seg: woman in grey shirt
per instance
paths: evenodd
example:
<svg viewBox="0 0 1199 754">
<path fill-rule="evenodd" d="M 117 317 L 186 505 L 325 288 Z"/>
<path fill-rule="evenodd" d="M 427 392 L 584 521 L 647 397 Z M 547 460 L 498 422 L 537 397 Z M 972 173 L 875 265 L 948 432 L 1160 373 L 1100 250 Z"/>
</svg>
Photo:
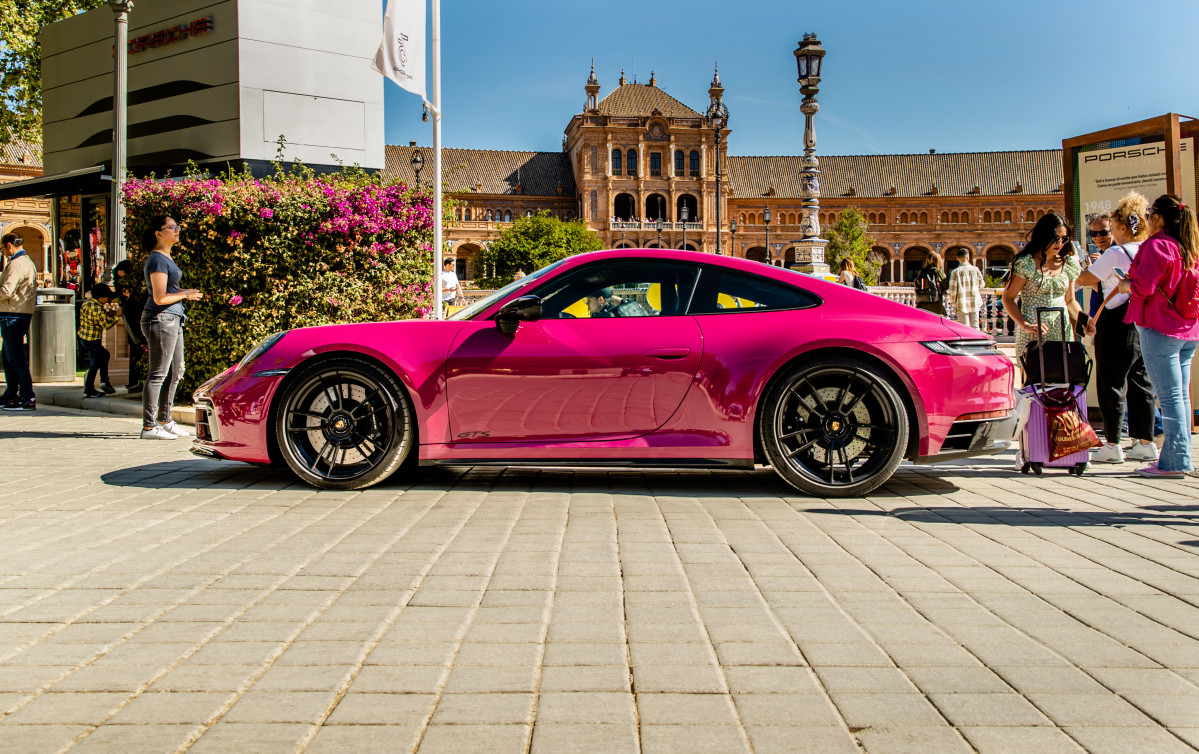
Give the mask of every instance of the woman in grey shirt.
<svg viewBox="0 0 1199 754">
<path fill-rule="evenodd" d="M 178 426 L 171 415 L 176 390 L 184 368 L 184 348 L 183 325 L 186 320 L 183 301 L 201 299 L 203 294 L 196 289 L 182 289 L 179 284 L 183 273 L 171 257 L 172 248 L 179 240 L 179 226 L 170 216 L 154 216 L 143 238 L 144 247 L 150 250 L 144 271 L 148 294 L 141 320 L 149 351 L 149 372 L 143 394 L 143 428 L 140 438 L 171 440 L 191 434 Z"/>
</svg>

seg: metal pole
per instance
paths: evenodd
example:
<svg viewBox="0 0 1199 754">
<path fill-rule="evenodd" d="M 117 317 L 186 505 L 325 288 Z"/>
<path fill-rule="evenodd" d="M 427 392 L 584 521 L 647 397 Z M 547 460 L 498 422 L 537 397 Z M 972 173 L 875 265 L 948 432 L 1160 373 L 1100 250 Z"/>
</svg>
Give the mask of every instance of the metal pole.
<svg viewBox="0 0 1199 754">
<path fill-rule="evenodd" d="M 111 209 L 109 221 L 109 247 L 108 262 L 112 266 L 126 258 L 124 235 L 125 209 L 123 203 L 123 189 L 127 158 L 127 110 L 128 88 L 127 70 L 128 16 L 133 6 L 132 0 L 109 0 L 110 7 L 114 13 L 114 60 L 113 151 Z"/>
<path fill-rule="evenodd" d="M 767 207 L 765 221 L 765 233 L 766 249 L 768 257 L 767 263 L 771 265 L 775 264 L 772 250 L 770 246 L 769 237 L 769 228 L 770 224 L 769 209 Z"/>
<path fill-rule="evenodd" d="M 441 95 L 440 14 L 440 0 L 432 0 L 431 37 L 432 50 L 431 101 L 433 108 L 434 190 L 433 195 L 434 229 L 434 243 L 435 317 L 440 320 L 444 318 L 441 287 L 443 230 L 442 211 L 442 169 L 441 136 L 442 108 Z"/>
</svg>

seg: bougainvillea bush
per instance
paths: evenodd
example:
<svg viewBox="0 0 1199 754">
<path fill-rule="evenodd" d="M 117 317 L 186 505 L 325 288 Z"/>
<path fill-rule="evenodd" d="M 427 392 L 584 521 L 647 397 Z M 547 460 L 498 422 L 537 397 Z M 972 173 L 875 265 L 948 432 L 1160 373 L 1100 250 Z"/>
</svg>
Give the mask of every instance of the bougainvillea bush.
<svg viewBox="0 0 1199 754">
<path fill-rule="evenodd" d="M 204 299 L 187 303 L 186 366 L 179 393 L 181 400 L 204 381 L 235 363 L 256 341 L 278 330 L 325 324 L 419 318 L 431 312 L 433 203 L 428 195 L 403 184 L 387 185 L 381 177 L 355 169 L 319 176 L 301 166 L 258 179 L 247 173 L 229 172 L 214 178 L 193 175 L 175 180 L 131 179 L 125 185 L 127 253 L 139 274 L 150 251 L 141 242 L 151 217 L 167 214 L 181 224 L 181 235 L 172 255 L 183 272 L 182 287 L 202 290 Z"/>
</svg>

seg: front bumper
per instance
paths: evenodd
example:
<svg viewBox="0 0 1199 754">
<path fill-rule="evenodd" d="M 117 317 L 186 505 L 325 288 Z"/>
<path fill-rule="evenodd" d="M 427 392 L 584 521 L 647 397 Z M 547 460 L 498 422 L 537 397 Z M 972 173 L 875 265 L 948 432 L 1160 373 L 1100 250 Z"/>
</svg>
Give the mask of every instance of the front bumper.
<svg viewBox="0 0 1199 754">
<path fill-rule="evenodd" d="M 1006 450 L 1012 444 L 1016 421 L 1014 413 L 1006 417 L 997 419 L 960 421 L 954 422 L 938 454 L 917 457 L 914 462 L 918 464 L 927 464 L 958 460 L 978 456 L 994 454 Z"/>
</svg>

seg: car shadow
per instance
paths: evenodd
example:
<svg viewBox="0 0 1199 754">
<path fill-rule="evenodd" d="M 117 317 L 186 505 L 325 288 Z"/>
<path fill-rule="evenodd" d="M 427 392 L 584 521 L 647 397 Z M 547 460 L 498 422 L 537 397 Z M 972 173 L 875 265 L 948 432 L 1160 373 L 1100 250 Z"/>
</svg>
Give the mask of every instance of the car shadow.
<svg viewBox="0 0 1199 754">
<path fill-rule="evenodd" d="M 0 431 L 0 440 L 15 439 L 25 440 L 30 439 L 120 439 L 125 440 L 132 436 L 129 431 L 117 432 L 87 432 L 65 431 L 58 432 L 48 431 L 6 431 Z"/>
<path fill-rule="evenodd" d="M 910 506 L 886 510 L 854 507 L 832 508 L 805 508 L 805 513 L 860 517 L 875 517 L 886 516 L 912 523 L 945 523 L 963 525 L 994 525 L 1028 527 L 1067 527 L 1100 526 L 1114 527 L 1152 525 L 1175 526 L 1199 526 L 1199 506 L 1187 505 L 1173 506 L 1163 505 L 1145 506 L 1129 511 L 1075 510 L 1046 506 L 1019 506 L 981 505 L 977 506 L 942 506 L 931 508 Z M 1199 541 L 1188 541 L 1179 544 L 1197 545 Z"/>
<path fill-rule="evenodd" d="M 791 487 L 768 467 L 751 470 L 529 466 L 461 466 L 424 467 L 418 470 L 398 472 L 372 489 L 393 491 L 470 492 L 517 491 L 536 493 L 593 493 L 643 495 L 694 499 L 767 497 L 818 502 Z M 285 489 L 309 489 L 286 468 L 194 457 L 130 466 L 102 474 L 101 481 L 114 486 L 146 488 L 185 488 L 238 489 L 252 486 Z M 901 468 L 891 480 L 870 494 L 871 498 L 937 496 L 958 490 L 956 485 L 923 471 L 915 473 L 908 468 Z"/>
</svg>

